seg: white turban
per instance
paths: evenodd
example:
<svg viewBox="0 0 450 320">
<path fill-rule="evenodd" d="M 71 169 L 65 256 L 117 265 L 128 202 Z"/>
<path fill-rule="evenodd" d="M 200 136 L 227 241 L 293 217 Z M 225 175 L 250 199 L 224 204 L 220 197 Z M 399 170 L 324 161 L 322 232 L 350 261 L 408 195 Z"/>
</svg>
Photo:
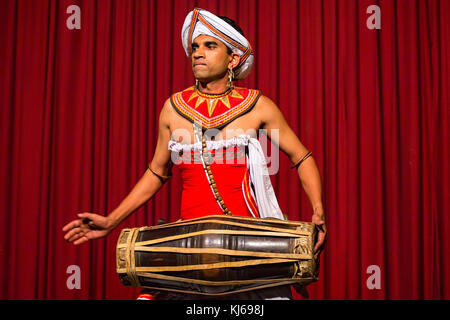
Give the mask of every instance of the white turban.
<svg viewBox="0 0 450 320">
<path fill-rule="evenodd" d="M 240 80 L 246 78 L 250 72 L 254 61 L 253 51 L 250 44 L 247 39 L 228 23 L 215 15 L 205 10 L 197 8 L 188 13 L 183 25 L 181 35 L 183 46 L 188 57 L 190 56 L 192 43 L 195 38 L 200 35 L 207 35 L 215 38 L 223 42 L 227 47 L 231 49 L 233 53 L 238 53 L 241 58 L 239 65 L 234 69 L 235 79 Z"/>
</svg>

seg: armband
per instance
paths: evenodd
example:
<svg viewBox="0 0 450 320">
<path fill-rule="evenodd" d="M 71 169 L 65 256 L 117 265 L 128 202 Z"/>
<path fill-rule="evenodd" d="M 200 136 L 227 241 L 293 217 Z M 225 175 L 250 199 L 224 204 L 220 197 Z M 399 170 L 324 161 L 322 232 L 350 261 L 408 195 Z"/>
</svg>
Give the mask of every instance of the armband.
<svg viewBox="0 0 450 320">
<path fill-rule="evenodd" d="M 153 173 L 162 183 L 164 183 L 172 177 L 172 175 L 167 176 L 161 175 L 158 174 L 151 169 L 150 165 L 149 163 L 148 168 L 152 174 Z"/>
<path fill-rule="evenodd" d="M 296 168 L 297 168 L 308 158 L 312 155 L 312 152 L 309 151 L 303 158 L 291 167 L 291 169 Z"/>
</svg>

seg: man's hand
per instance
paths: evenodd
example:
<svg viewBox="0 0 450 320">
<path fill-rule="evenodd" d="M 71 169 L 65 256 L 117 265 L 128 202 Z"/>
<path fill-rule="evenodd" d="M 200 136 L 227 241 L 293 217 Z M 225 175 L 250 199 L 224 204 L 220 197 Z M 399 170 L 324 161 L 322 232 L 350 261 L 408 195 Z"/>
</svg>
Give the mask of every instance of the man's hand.
<svg viewBox="0 0 450 320">
<path fill-rule="evenodd" d="M 65 225 L 62 230 L 67 233 L 64 235 L 64 239 L 68 242 L 72 242 L 76 245 L 86 242 L 86 241 L 103 237 L 110 233 L 114 227 L 108 218 L 94 213 L 80 213 L 78 215 L 79 219 L 74 220 L 66 225 Z"/>
<path fill-rule="evenodd" d="M 316 227 L 319 231 L 316 244 L 315 243 L 314 252 L 314 258 L 317 259 L 319 258 L 321 253 L 323 250 L 327 237 L 327 229 L 326 227 L 323 213 L 314 213 L 312 217 L 312 221 L 316 226 Z"/>
</svg>

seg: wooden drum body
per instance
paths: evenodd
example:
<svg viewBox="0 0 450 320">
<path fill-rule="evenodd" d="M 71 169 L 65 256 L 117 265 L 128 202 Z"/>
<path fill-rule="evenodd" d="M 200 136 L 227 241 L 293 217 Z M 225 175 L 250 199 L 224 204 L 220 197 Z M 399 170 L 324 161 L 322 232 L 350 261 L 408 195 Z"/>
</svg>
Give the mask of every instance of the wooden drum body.
<svg viewBox="0 0 450 320">
<path fill-rule="evenodd" d="M 222 295 L 275 286 L 298 283 L 306 285 L 318 279 L 318 266 L 313 256 L 313 249 L 316 238 L 316 231 L 314 223 L 286 221 L 275 219 L 259 219 L 243 217 L 219 215 L 205 217 L 149 227 L 123 229 L 119 237 L 117 248 L 117 271 L 123 284 L 129 286 L 207 295 Z"/>
</svg>

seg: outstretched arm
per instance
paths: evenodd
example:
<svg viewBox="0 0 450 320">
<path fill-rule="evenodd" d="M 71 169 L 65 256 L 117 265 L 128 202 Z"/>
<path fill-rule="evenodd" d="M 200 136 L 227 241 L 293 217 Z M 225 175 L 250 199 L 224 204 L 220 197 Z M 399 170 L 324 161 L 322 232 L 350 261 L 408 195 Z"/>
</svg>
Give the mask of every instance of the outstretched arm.
<svg viewBox="0 0 450 320">
<path fill-rule="evenodd" d="M 290 127 L 279 109 L 274 102 L 265 96 L 261 96 L 257 104 L 258 109 L 258 113 L 262 120 L 262 127 L 267 130 L 267 134 L 272 140 L 289 158 L 293 164 L 297 164 L 301 159 L 307 155 L 309 151 L 301 142 Z M 306 194 L 309 199 L 313 209 L 312 222 L 318 227 L 319 231 L 318 240 L 315 246 L 314 250 L 316 257 L 319 257 L 325 243 L 327 232 L 325 224 L 325 218 L 322 200 L 322 187 L 320 174 L 314 158 L 310 156 L 303 161 L 296 169 L 301 182 Z M 279 142 L 272 139 L 272 130 L 279 130 Z"/>
<path fill-rule="evenodd" d="M 108 234 L 124 220 L 130 215 L 151 199 L 164 184 L 165 177 L 170 175 L 170 152 L 168 149 L 168 144 L 170 139 L 169 118 L 169 101 L 166 101 L 159 117 L 158 140 L 154 155 L 149 167 L 127 196 L 123 200 L 107 217 L 93 213 L 86 212 L 78 214 L 78 219 L 74 220 L 66 225 L 62 230 L 66 233 L 64 237 L 66 241 L 72 242 L 76 245 L 80 244 L 89 240 L 103 237 Z"/>
</svg>

